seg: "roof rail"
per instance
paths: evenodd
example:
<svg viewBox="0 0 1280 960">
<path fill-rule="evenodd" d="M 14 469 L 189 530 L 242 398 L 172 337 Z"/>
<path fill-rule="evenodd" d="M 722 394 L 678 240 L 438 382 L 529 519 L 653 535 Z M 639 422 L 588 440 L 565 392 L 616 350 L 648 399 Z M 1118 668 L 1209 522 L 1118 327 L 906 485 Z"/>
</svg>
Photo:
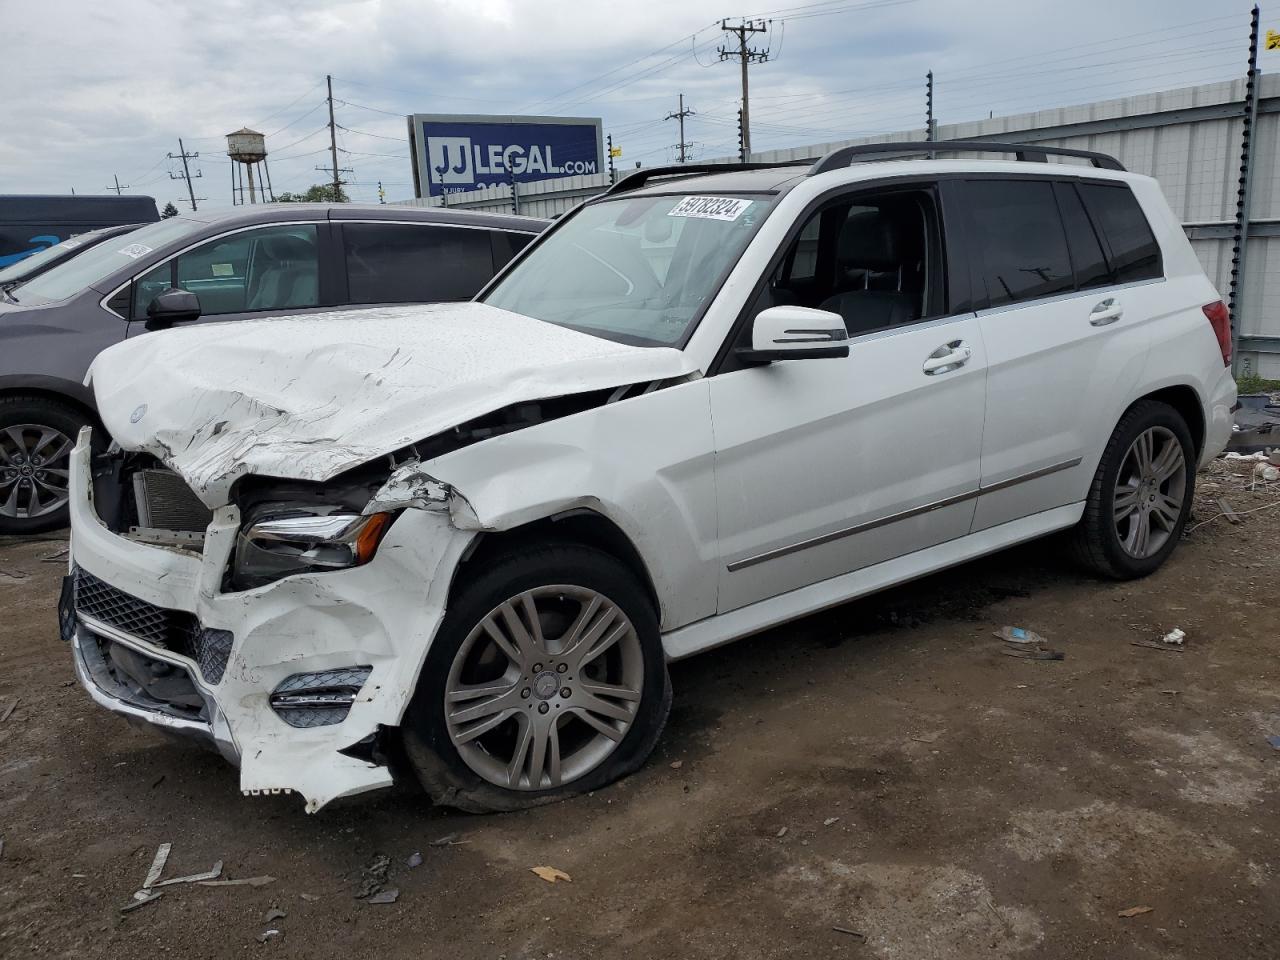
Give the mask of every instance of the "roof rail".
<svg viewBox="0 0 1280 960">
<path fill-rule="evenodd" d="M 968 140 L 947 141 L 917 141 L 864 144 L 840 148 L 826 155 L 813 164 L 809 171 L 810 176 L 848 167 L 854 159 L 887 154 L 915 155 L 942 152 L 987 153 L 1013 153 L 1018 161 L 1033 162 L 1047 162 L 1048 156 L 1065 156 L 1088 159 L 1095 168 L 1124 171 L 1123 165 L 1112 156 L 1098 152 L 1047 146 Z"/>
<path fill-rule="evenodd" d="M 605 196 L 641 188 L 651 180 L 667 176 L 694 175 L 723 172 L 735 172 L 812 164 L 812 159 L 755 163 L 751 162 L 723 163 L 687 163 L 640 169 L 620 179 L 601 195 Z"/>
</svg>

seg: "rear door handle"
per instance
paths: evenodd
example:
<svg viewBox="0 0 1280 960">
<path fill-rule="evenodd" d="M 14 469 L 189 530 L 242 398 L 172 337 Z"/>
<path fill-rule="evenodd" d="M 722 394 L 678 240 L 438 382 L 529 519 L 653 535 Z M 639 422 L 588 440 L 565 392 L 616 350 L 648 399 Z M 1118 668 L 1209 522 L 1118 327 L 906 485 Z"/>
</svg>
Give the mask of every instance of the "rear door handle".
<svg viewBox="0 0 1280 960">
<path fill-rule="evenodd" d="M 1096 327 L 1104 326 L 1114 322 L 1122 317 L 1124 311 L 1116 298 L 1107 298 L 1094 306 L 1090 313 L 1090 324 Z"/>
<path fill-rule="evenodd" d="M 967 363 L 972 355 L 972 349 L 962 341 L 958 340 L 943 345 L 933 351 L 923 364 L 923 373 L 931 376 L 949 372 L 958 369 Z"/>
</svg>

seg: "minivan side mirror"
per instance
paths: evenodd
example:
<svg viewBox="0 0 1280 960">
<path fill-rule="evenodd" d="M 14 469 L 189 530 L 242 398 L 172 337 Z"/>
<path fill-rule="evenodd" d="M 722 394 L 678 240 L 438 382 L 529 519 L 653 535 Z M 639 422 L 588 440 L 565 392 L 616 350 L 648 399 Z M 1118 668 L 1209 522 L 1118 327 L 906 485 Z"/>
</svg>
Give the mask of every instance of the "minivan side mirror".
<svg viewBox="0 0 1280 960">
<path fill-rule="evenodd" d="M 176 288 L 169 288 L 157 295 L 147 307 L 147 320 L 144 327 L 150 331 L 166 329 L 177 323 L 189 322 L 198 319 L 201 314 L 201 303 L 194 293 Z"/>
<path fill-rule="evenodd" d="M 753 320 L 751 347 L 738 347 L 734 353 L 739 361 L 749 365 L 761 365 L 780 360 L 799 359 L 837 358 L 848 357 L 847 333 L 842 316 L 834 312 L 792 305 L 783 305 L 768 308 L 759 313 Z"/>
</svg>

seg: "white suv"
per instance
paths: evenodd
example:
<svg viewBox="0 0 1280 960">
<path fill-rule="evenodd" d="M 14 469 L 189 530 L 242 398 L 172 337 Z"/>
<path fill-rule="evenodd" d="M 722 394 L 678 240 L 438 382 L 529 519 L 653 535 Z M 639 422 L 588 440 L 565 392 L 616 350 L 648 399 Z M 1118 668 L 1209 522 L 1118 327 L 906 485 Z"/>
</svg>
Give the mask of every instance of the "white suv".
<svg viewBox="0 0 1280 960">
<path fill-rule="evenodd" d="M 417 775 L 434 800 L 469 810 L 511 809 L 597 788 L 637 768 L 656 743 L 672 700 L 666 662 L 1026 540 L 1072 527 L 1079 553 L 1105 576 L 1148 575 L 1174 551 L 1191 505 L 1195 470 L 1225 446 L 1236 392 L 1229 370 L 1230 319 L 1155 183 L 1098 154 L 994 144 L 934 143 L 843 149 L 810 166 L 689 166 L 638 172 L 558 222 L 471 303 L 219 323 L 142 337 L 104 351 L 89 373 L 113 450 L 95 459 L 86 428 L 71 462 L 73 558 L 59 613 L 82 683 L 99 704 L 142 722 L 209 742 L 238 764 L 244 793 L 300 791 L 308 807 L 391 783 L 383 738 L 400 734 Z M 881 159 L 931 151 L 1017 153 L 1018 160 Z"/>
</svg>

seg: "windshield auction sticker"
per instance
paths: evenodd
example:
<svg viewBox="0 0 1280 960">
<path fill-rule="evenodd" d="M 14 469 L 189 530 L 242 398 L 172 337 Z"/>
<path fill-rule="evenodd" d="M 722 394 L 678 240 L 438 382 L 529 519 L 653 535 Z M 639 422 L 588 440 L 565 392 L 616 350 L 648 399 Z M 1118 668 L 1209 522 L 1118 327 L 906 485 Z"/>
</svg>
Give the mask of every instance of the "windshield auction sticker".
<svg viewBox="0 0 1280 960">
<path fill-rule="evenodd" d="M 750 207 L 753 201 L 749 199 L 716 197 L 712 196 L 686 196 L 669 212 L 668 216 L 708 219 L 728 221 L 735 221 Z"/>
<path fill-rule="evenodd" d="M 117 251 L 118 254 L 135 259 L 145 256 L 151 252 L 152 248 L 140 243 L 133 243 Z"/>
</svg>

